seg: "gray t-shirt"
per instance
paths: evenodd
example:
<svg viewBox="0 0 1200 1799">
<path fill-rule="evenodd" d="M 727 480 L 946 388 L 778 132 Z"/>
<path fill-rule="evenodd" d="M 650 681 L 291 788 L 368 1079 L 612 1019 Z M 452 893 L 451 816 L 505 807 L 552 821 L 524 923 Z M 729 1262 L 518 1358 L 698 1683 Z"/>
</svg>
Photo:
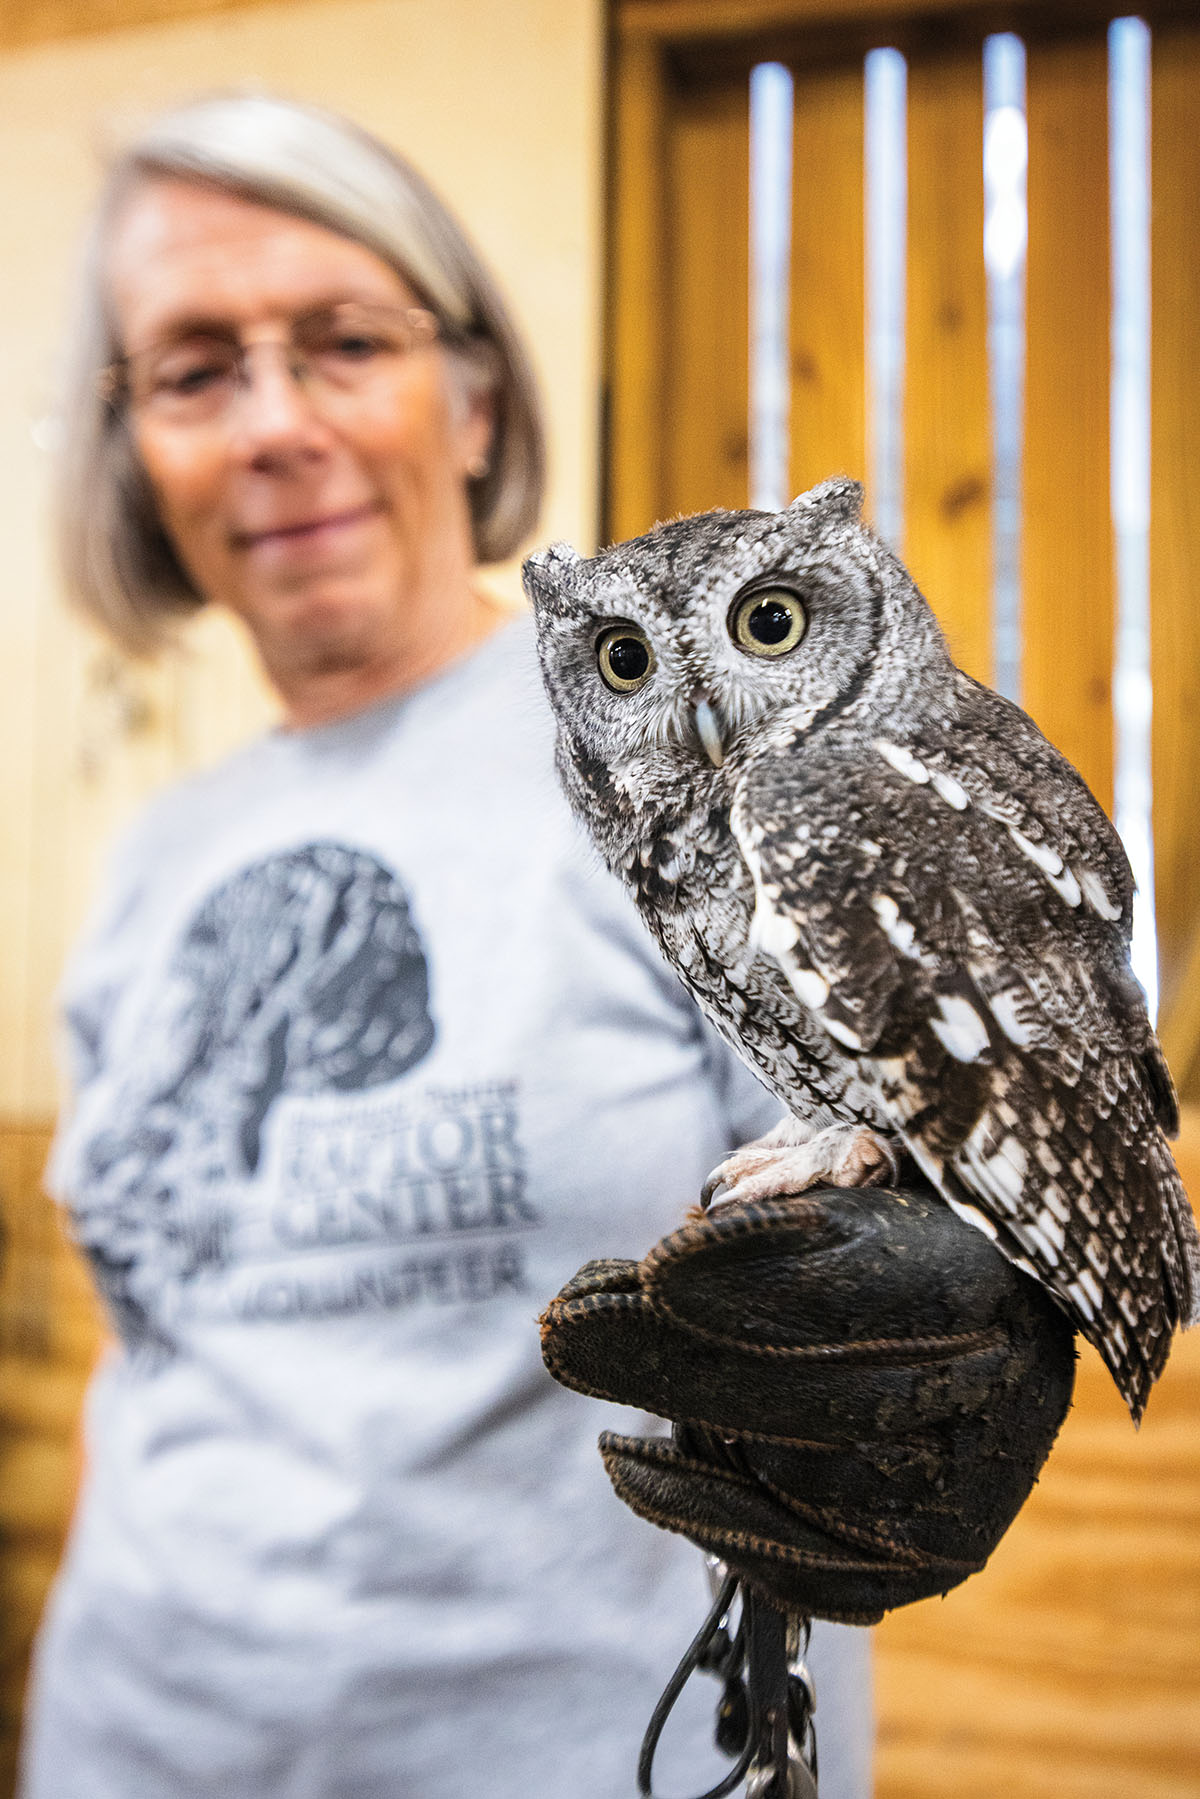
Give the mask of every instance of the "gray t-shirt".
<svg viewBox="0 0 1200 1799">
<path fill-rule="evenodd" d="M 699 1552 L 632 1518 L 610 1492 L 594 1442 L 600 1427 L 632 1418 L 559 1389 L 542 1370 L 535 1319 L 544 1302 L 589 1257 L 641 1254 L 680 1219 L 726 1147 L 771 1124 L 775 1104 L 702 1025 L 624 897 L 577 835 L 551 772 L 551 728 L 523 620 L 416 692 L 315 731 L 273 734 L 159 799 L 122 848 L 103 904 L 65 982 L 76 1099 L 52 1156 L 52 1181 L 92 1259 L 120 1338 L 89 1393 L 89 1479 L 39 1646 L 25 1757 L 24 1799 L 558 1799 L 626 1799 L 645 1718 L 707 1603 Z M 824 1799 L 863 1799 L 868 1790 L 868 1636 L 823 1626 L 817 1650 Z M 707 1741 L 717 1688 L 706 1679 L 662 1766 L 666 1791 L 698 1791 L 726 1768 Z"/>
</svg>

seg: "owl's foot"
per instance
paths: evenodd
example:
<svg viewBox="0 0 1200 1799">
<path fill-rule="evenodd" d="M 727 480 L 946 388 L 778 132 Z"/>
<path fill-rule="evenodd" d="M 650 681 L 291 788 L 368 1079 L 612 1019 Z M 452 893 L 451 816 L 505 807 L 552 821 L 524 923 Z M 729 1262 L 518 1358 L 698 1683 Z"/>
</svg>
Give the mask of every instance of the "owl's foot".
<svg viewBox="0 0 1200 1799">
<path fill-rule="evenodd" d="M 817 1132 L 806 1141 L 771 1141 L 786 1136 L 778 1130 L 730 1155 L 712 1171 L 702 1189 L 701 1210 L 714 1203 L 760 1201 L 799 1194 L 814 1186 L 865 1187 L 899 1180 L 898 1154 L 884 1137 L 861 1125 L 833 1125 Z"/>
</svg>

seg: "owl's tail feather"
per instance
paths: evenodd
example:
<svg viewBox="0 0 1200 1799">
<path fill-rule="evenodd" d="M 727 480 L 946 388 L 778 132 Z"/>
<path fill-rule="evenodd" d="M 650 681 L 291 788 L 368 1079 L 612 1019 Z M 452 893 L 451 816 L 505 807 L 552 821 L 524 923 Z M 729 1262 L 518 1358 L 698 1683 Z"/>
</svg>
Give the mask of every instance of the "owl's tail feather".
<svg viewBox="0 0 1200 1799">
<path fill-rule="evenodd" d="M 1116 1293 L 1117 1282 L 1106 1286 L 1100 1313 L 1093 1322 L 1076 1321 L 1103 1358 L 1129 1408 L 1135 1425 L 1140 1423 L 1152 1388 L 1166 1367 L 1176 1331 L 1200 1323 L 1200 1232 L 1169 1145 L 1160 1131 L 1152 1127 L 1146 1160 L 1128 1165 L 1130 1178 L 1138 1169 L 1143 1205 L 1134 1209 L 1150 1225 L 1154 1200 L 1158 1205 L 1157 1249 L 1161 1265 L 1161 1281 L 1150 1280 L 1136 1293 L 1141 1315 L 1135 1321 L 1128 1308 L 1130 1289 Z"/>
<path fill-rule="evenodd" d="M 1000 1251 L 1019 1268 L 1036 1278 L 1066 1311 L 1073 1324 L 1095 1348 L 1108 1369 L 1136 1425 L 1141 1421 L 1152 1387 L 1165 1366 L 1172 1339 L 1175 1319 L 1165 1283 L 1159 1283 L 1135 1322 L 1122 1313 L 1117 1295 L 1107 1284 L 1102 1288 L 1095 1282 L 1086 1289 L 1053 1261 L 1046 1259 L 1041 1248 L 1018 1216 L 1001 1217 L 994 1208 L 986 1218 L 980 1210 L 978 1193 L 966 1186 L 950 1165 L 938 1165 L 909 1141 L 916 1159 L 955 1212 L 990 1236 Z M 1164 1231 L 1163 1258 L 1176 1260 L 1172 1232 Z M 1164 1239 L 1172 1237 L 1170 1251 Z"/>
<path fill-rule="evenodd" d="M 1163 1198 L 1164 1220 L 1163 1260 L 1169 1286 L 1174 1299 L 1179 1326 L 1185 1329 L 1200 1323 L 1200 1233 L 1192 1207 L 1168 1146 L 1160 1138 L 1155 1159 Z"/>
<path fill-rule="evenodd" d="M 1096 1311 L 1081 1312 L 1077 1303 L 1079 1288 L 1051 1275 L 1048 1283 L 1107 1366 L 1136 1426 L 1141 1423 L 1152 1389 L 1167 1365 L 1176 1329 L 1200 1323 L 1200 1233 L 1167 1141 L 1154 1130 L 1148 1156 L 1140 1165 L 1142 1204 L 1134 1208 L 1135 1216 L 1153 1217 L 1153 1199 L 1159 1202 L 1158 1254 L 1161 1260 L 1161 1279 L 1143 1284 L 1106 1282 Z M 1132 1177 L 1137 1164 L 1130 1164 L 1126 1172 Z M 1145 1245 L 1153 1257 L 1152 1239 Z"/>
</svg>

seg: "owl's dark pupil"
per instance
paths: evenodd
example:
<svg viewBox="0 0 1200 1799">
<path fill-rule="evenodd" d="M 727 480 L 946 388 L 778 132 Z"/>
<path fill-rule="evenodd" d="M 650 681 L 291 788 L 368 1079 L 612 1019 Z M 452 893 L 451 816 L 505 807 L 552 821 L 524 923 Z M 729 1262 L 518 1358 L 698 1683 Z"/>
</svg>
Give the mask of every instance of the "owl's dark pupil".
<svg viewBox="0 0 1200 1799">
<path fill-rule="evenodd" d="M 613 674 L 621 681 L 636 681 L 646 674 L 649 665 L 649 653 L 646 645 L 635 637 L 621 637 L 612 641 L 608 648 L 608 658 Z"/>
<path fill-rule="evenodd" d="M 793 628 L 793 619 L 790 610 L 779 601 L 765 600 L 754 607 L 746 622 L 746 629 L 755 640 L 763 644 L 776 644 L 782 642 Z"/>
</svg>

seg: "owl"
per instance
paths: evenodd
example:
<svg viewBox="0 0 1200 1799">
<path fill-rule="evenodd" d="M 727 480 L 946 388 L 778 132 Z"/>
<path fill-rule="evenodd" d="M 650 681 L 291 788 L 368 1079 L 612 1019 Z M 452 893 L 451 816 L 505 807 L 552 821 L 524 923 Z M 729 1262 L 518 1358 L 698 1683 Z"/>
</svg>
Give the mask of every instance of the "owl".
<svg viewBox="0 0 1200 1799">
<path fill-rule="evenodd" d="M 1167 1357 L 1174 1328 L 1197 1320 L 1200 1238 L 1166 1139 L 1179 1128 L 1174 1089 L 1129 963 L 1133 879 L 1118 836 L 1085 784 L 1022 710 L 957 669 L 933 614 L 901 563 L 861 520 L 861 486 L 838 478 L 802 495 L 783 511 L 718 511 L 672 521 L 586 561 L 565 544 L 534 554 L 525 567 L 565 791 L 609 868 L 625 882 L 668 960 L 715 1026 L 786 1108 L 783 1125 L 715 1170 L 708 1189 L 739 1199 L 890 1179 L 910 1157 L 947 1203 L 1050 1290 L 1106 1362 L 1136 1422 Z"/>
</svg>

